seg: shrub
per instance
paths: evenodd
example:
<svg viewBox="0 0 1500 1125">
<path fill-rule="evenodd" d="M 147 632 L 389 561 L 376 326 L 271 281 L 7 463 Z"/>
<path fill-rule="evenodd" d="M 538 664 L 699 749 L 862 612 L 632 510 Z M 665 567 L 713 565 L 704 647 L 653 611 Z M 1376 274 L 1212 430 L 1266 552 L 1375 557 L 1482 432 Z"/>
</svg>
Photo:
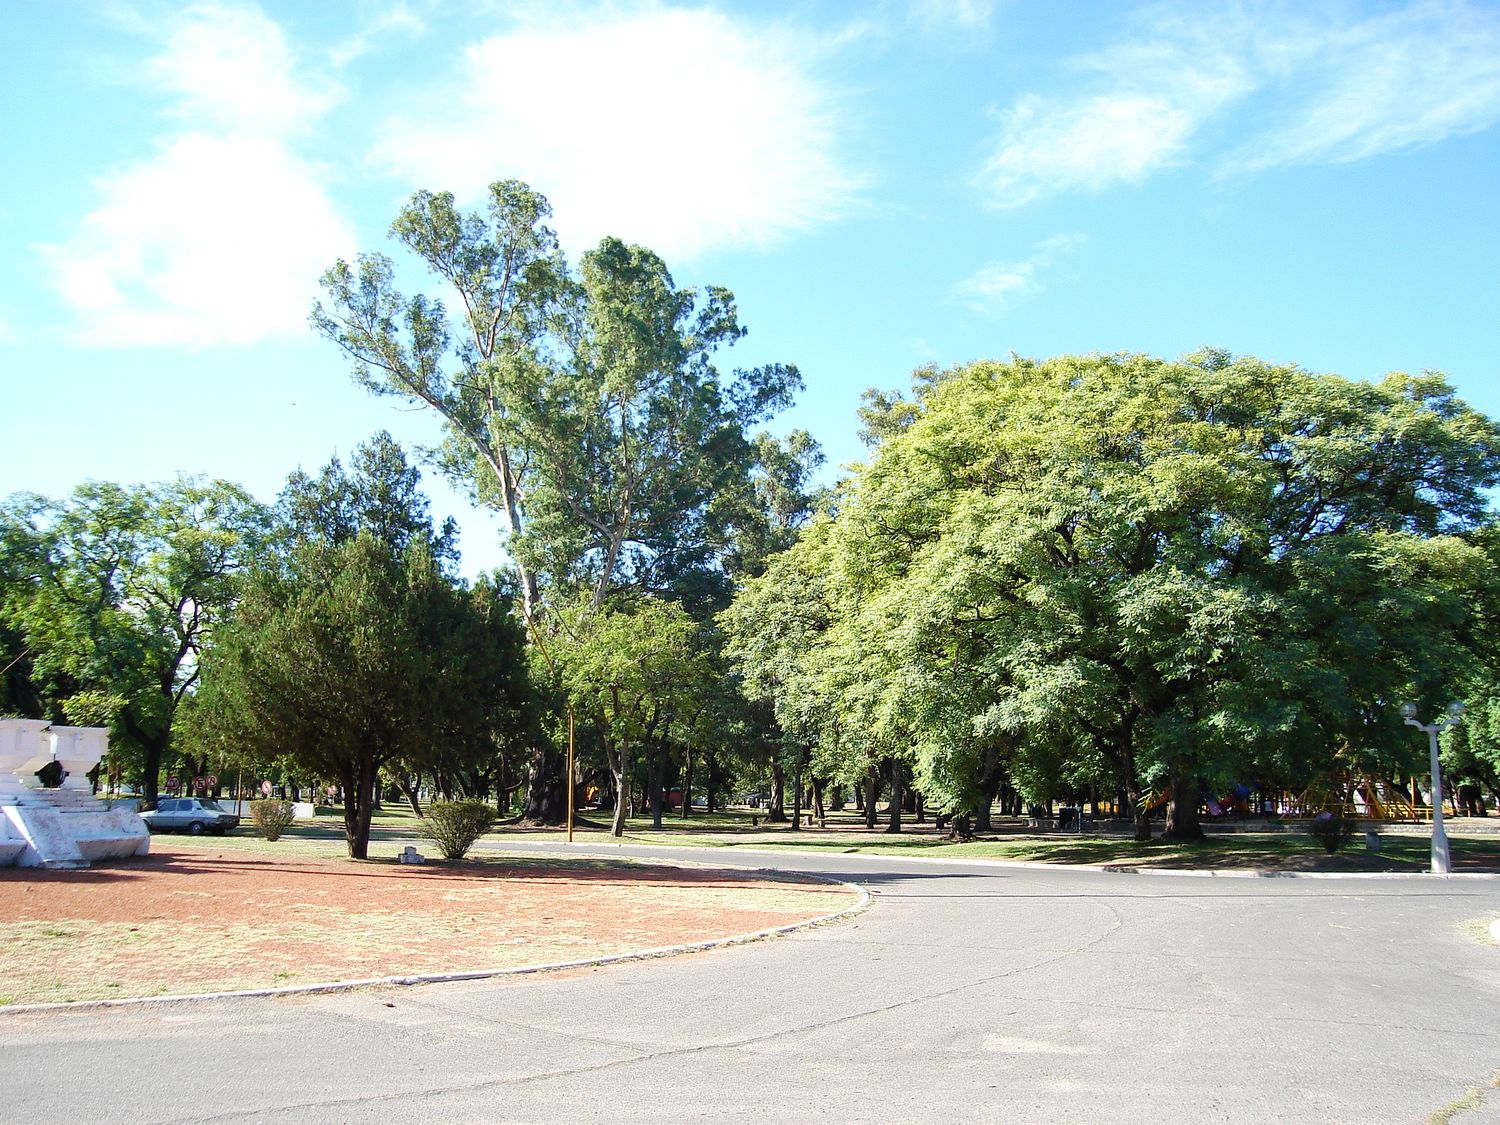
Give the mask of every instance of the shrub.
<svg viewBox="0 0 1500 1125">
<path fill-rule="evenodd" d="M 477 839 L 493 828 L 496 817 L 496 811 L 486 803 L 478 801 L 452 801 L 431 803 L 422 822 L 427 834 L 435 841 L 445 857 L 450 860 L 462 859 Z"/>
<path fill-rule="evenodd" d="M 1357 827 L 1357 821 L 1353 818 L 1340 817 L 1325 811 L 1316 815 L 1308 831 L 1320 842 L 1328 854 L 1333 854 L 1351 839 Z"/>
<path fill-rule="evenodd" d="M 294 822 L 294 806 L 291 801 L 279 799 L 263 799 L 252 802 L 249 807 L 250 817 L 256 828 L 267 841 L 276 841 L 284 829 Z"/>
</svg>

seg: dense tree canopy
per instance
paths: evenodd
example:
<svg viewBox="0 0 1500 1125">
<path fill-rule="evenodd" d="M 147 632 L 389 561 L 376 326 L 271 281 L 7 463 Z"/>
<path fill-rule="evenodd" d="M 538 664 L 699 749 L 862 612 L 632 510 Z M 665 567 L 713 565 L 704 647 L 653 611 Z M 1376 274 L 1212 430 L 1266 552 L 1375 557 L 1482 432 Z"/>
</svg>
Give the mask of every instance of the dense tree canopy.
<svg viewBox="0 0 1500 1125">
<path fill-rule="evenodd" d="M 915 761 L 923 788 L 961 805 L 977 798 L 986 754 L 1006 754 L 1011 772 L 1041 796 L 1049 785 L 1094 781 L 1119 792 L 1143 832 L 1152 789 L 1171 786 L 1170 832 L 1194 834 L 1200 782 L 1305 777 L 1341 751 L 1366 757 L 1392 773 L 1412 752 L 1394 710 L 1401 697 L 1450 691 L 1474 643 L 1475 593 L 1487 580 L 1490 560 L 1466 538 L 1487 518 L 1485 491 L 1500 477 L 1500 437 L 1494 424 L 1461 404 L 1442 377 L 1394 375 L 1376 386 L 1207 352 L 1175 364 L 1137 355 L 973 364 L 950 372 L 920 371 L 914 397 L 871 396 L 865 414 L 875 454 L 846 487 L 834 517 L 816 526 L 744 591 L 726 620 L 750 690 L 775 701 L 784 722 L 815 721 L 824 750 L 851 776 L 878 759 Z"/>
<path fill-rule="evenodd" d="M 520 631 L 507 598 L 487 580 L 468 590 L 447 573 L 440 559 L 451 550 L 452 527 L 434 531 L 414 471 L 388 436 L 381 434 L 356 452 L 352 474 L 334 461 L 315 480 L 295 473 L 282 497 L 282 550 L 263 558 L 246 583 L 233 628 L 220 637 L 207 662 L 197 729 L 205 735 L 266 757 L 286 756 L 317 777 L 338 779 L 344 795 L 346 836 L 351 857 L 365 857 L 380 767 L 392 762 L 411 769 L 460 769 L 493 758 L 500 742 L 533 724 Z"/>
<path fill-rule="evenodd" d="M 139 776 L 146 801 L 155 802 L 163 759 L 173 741 L 173 724 L 179 708 L 197 684 L 204 647 L 232 612 L 239 575 L 265 543 L 269 513 L 236 485 L 185 478 L 159 485 L 127 487 L 101 483 L 84 484 L 62 503 L 25 495 L 13 497 L 0 509 L 0 566 L 4 569 L 0 614 L 12 644 L 23 644 L 29 684 L 7 690 L 12 699 L 42 717 L 111 727 L 112 755 L 137 754 L 130 772 Z"/>
</svg>

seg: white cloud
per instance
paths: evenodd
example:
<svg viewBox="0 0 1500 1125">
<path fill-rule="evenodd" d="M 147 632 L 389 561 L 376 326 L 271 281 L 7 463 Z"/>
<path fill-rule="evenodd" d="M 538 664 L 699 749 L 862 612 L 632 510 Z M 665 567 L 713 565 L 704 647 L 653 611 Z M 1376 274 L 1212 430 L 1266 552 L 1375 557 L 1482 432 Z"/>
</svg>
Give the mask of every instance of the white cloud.
<svg viewBox="0 0 1500 1125">
<path fill-rule="evenodd" d="M 993 313 L 1012 303 L 1013 299 L 1039 291 L 1041 287 L 1036 275 L 1054 264 L 1056 259 L 1081 244 L 1086 236 L 1070 234 L 1054 236 L 1037 245 L 1029 257 L 1019 261 L 987 264 L 952 287 L 950 297 L 977 312 Z"/>
<path fill-rule="evenodd" d="M 711 247 L 767 244 L 794 230 L 838 216 L 848 208 L 860 185 L 834 155 L 839 129 L 833 97 L 806 72 L 808 48 L 785 34 L 748 29 L 718 11 L 650 9 L 577 21 L 533 24 L 470 46 L 449 88 L 420 98 L 421 114 L 390 123 L 372 158 L 417 186 L 451 190 L 463 198 L 476 199 L 490 181 L 516 175 L 546 194 L 555 207 L 560 234 L 575 249 L 609 233 L 648 245 L 670 258 L 690 256 Z"/>
<path fill-rule="evenodd" d="M 145 75 L 155 86 L 178 96 L 172 112 L 196 125 L 286 135 L 318 117 L 339 100 L 340 92 L 332 83 L 310 81 L 297 77 L 292 53 L 279 26 L 256 7 L 209 4 L 188 8 L 167 31 L 165 49 L 146 64 Z"/>
<path fill-rule="evenodd" d="M 1423 0 L 1361 19 L 1344 10 L 1266 2 L 1233 5 L 1163 4 L 1143 10 L 1133 34 L 1095 53 L 1071 60 L 1079 92 L 1060 97 L 1025 95 L 1003 116 L 999 141 L 977 180 L 995 206 L 1016 206 L 1053 191 L 1100 190 L 1122 182 L 1136 184 L 1161 168 L 1208 157 L 1224 173 L 1239 173 L 1292 163 L 1353 161 L 1486 128 L 1500 118 L 1500 9 L 1459 0 Z M 1229 129 L 1248 137 L 1224 157 L 1203 153 L 1213 139 Z"/>
<path fill-rule="evenodd" d="M 306 335 L 306 316 L 323 270 L 338 256 L 351 256 L 356 242 L 351 227 L 332 206 L 319 170 L 296 154 L 287 142 L 335 103 L 334 88 L 301 80 L 280 28 L 255 7 L 204 5 L 188 9 L 164 32 L 165 48 L 143 68 L 145 83 L 176 95 L 169 112 L 197 127 L 159 139 L 152 153 L 95 181 L 100 201 L 64 242 L 38 247 L 53 286 L 74 314 L 69 337 L 86 345 L 114 347 L 244 345 L 269 337 Z"/>
<path fill-rule="evenodd" d="M 354 233 L 334 211 L 311 169 L 272 138 L 249 135 L 213 136 L 193 133 L 171 139 L 152 157 L 98 183 L 103 204 L 84 218 L 68 243 L 41 248 L 55 286 L 76 314 L 75 338 L 84 344 L 108 346 L 247 344 L 271 336 L 305 336 L 307 313 L 316 291 L 316 279 L 336 257 L 352 255 Z"/>
<path fill-rule="evenodd" d="M 995 206 L 1021 206 L 1048 190 L 1082 189 L 1099 190 L 1117 181 L 1139 182 L 1152 171 L 1178 157 L 1197 123 L 1192 114 L 1159 97 L 1133 96 L 1099 96 L 1074 104 L 1049 103 L 1037 98 L 1025 98 L 1007 114 L 1004 141 L 985 166 L 980 176 Z"/>
<path fill-rule="evenodd" d="M 951 32 L 977 33 L 989 30 L 998 0 L 911 0 L 910 11 L 913 22 L 924 31 L 931 34 Z"/>
</svg>

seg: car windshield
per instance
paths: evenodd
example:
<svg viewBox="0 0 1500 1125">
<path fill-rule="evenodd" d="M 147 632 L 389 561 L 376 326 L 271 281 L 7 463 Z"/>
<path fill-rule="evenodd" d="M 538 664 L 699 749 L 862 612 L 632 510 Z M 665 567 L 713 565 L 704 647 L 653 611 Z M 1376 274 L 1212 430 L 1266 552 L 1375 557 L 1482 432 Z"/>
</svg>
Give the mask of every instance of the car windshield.
<svg viewBox="0 0 1500 1125">
<path fill-rule="evenodd" d="M 211 799 L 200 799 L 199 803 L 202 808 L 214 811 L 223 811 L 217 800 Z"/>
</svg>

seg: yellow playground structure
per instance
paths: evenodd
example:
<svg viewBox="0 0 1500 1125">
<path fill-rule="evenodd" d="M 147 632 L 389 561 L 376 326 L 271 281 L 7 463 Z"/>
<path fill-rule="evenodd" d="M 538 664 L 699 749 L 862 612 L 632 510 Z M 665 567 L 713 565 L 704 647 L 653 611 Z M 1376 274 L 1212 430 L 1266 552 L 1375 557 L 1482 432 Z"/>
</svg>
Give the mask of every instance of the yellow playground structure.
<svg viewBox="0 0 1500 1125">
<path fill-rule="evenodd" d="M 1291 816 L 1310 816 L 1325 810 L 1341 816 L 1372 820 L 1418 822 L 1432 817 L 1431 807 L 1414 805 L 1410 794 L 1390 782 L 1344 775 L 1336 777 L 1320 779 L 1300 794 L 1292 796 L 1285 810 Z"/>
</svg>

